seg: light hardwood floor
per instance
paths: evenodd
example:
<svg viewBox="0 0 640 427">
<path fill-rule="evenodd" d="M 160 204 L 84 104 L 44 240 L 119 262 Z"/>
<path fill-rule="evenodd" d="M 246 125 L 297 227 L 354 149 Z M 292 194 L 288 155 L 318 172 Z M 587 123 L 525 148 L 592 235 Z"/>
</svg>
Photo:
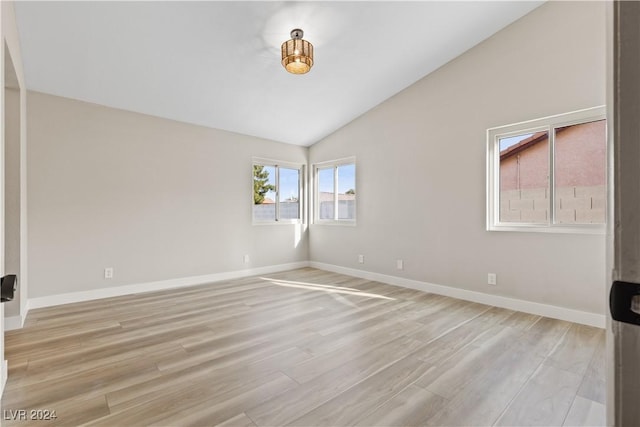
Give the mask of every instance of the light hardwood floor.
<svg viewBox="0 0 640 427">
<path fill-rule="evenodd" d="M 533 425 L 604 425 L 604 330 L 306 268 L 262 277 L 252 277 L 189 288 L 99 300 L 30 311 L 24 329 L 5 333 L 9 377 L 2 401 L 3 425 L 50 425 L 130 426 L 139 425 L 312 426 Z M 24 409 L 29 419 L 31 409 L 55 411 L 57 419 L 48 421 L 11 421 Z"/>
</svg>

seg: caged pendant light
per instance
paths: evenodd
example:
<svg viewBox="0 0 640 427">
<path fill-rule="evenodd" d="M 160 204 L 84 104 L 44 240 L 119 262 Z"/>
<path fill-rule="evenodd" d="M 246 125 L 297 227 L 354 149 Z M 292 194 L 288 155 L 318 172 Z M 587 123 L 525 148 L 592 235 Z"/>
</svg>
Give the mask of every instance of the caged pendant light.
<svg viewBox="0 0 640 427">
<path fill-rule="evenodd" d="M 282 64 L 289 73 L 298 74 L 304 74 L 309 72 L 314 63 L 313 56 L 313 45 L 307 41 L 302 39 L 303 35 L 303 31 L 300 29 L 295 29 L 290 32 L 291 39 L 283 43 L 281 47 L 282 59 Z"/>
</svg>

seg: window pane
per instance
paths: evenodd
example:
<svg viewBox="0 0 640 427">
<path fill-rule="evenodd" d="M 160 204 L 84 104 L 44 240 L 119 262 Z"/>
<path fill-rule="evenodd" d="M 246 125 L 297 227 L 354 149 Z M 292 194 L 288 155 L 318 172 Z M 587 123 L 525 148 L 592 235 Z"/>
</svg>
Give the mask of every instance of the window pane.
<svg viewBox="0 0 640 427">
<path fill-rule="evenodd" d="M 331 168 L 318 169 L 318 219 L 334 219 L 334 170 L 332 166 Z"/>
<path fill-rule="evenodd" d="M 300 196 L 299 192 L 300 184 L 299 180 L 300 178 L 299 170 L 295 169 L 281 168 L 279 170 L 279 203 L 280 201 L 279 210 L 280 219 L 299 219 L 300 217 L 299 200 Z"/>
<path fill-rule="evenodd" d="M 499 203 L 500 207 L 500 222 L 535 223 L 549 223 L 549 145 L 548 132 L 542 131 L 540 132 L 532 133 L 502 138 L 499 139 L 500 159 L 500 169 L 499 173 L 500 187 Z"/>
<path fill-rule="evenodd" d="M 275 182 L 275 166 L 253 165 L 253 171 L 254 199 L 253 212 L 254 220 L 259 221 L 275 221 L 276 217 L 275 203 L 276 199 L 275 193 L 276 189 Z"/>
<path fill-rule="evenodd" d="M 605 120 L 600 120 L 555 129 L 555 190 L 556 206 L 555 219 L 557 223 L 570 223 L 581 224 L 605 222 L 605 203 L 606 195 L 605 186 L 606 164 L 606 131 Z"/>
<path fill-rule="evenodd" d="M 356 195 L 355 186 L 355 165 L 353 164 L 338 166 L 338 219 L 354 220 L 355 218 Z"/>
</svg>

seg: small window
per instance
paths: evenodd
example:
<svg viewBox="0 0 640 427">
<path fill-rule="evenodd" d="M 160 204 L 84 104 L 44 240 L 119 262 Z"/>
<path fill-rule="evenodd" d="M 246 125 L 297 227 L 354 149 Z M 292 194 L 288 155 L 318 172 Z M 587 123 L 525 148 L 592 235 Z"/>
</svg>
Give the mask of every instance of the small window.
<svg viewBox="0 0 640 427">
<path fill-rule="evenodd" d="M 253 223 L 300 222 L 302 217 L 302 189 L 303 165 L 283 164 L 279 162 L 263 160 L 254 160 L 253 167 Z"/>
<path fill-rule="evenodd" d="M 499 218 L 501 223 L 521 223 L 546 224 L 549 219 L 548 205 L 549 183 L 549 143 L 548 132 L 546 130 L 537 132 L 511 135 L 499 138 L 500 162 L 499 170 L 500 188 L 500 207 Z"/>
<path fill-rule="evenodd" d="M 517 124 L 488 129 L 488 177 L 487 226 L 488 230 L 582 232 L 604 232 L 606 188 L 606 126 L 604 106 Z"/>
<path fill-rule="evenodd" d="M 354 158 L 340 161 L 328 162 L 321 163 L 315 166 L 315 174 L 316 192 L 315 203 L 316 209 L 315 218 L 317 223 L 334 223 L 355 224 L 356 216 L 356 171 Z"/>
<path fill-rule="evenodd" d="M 605 119 L 555 128 L 555 154 L 554 167 L 555 201 L 556 213 L 555 222 L 561 224 L 580 224 L 605 223 L 606 175 L 606 128 Z"/>
</svg>

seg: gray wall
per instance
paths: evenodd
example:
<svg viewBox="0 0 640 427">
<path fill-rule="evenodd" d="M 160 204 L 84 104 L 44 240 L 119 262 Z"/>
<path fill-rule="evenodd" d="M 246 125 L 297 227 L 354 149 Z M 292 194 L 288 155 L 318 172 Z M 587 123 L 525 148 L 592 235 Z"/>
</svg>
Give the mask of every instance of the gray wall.
<svg viewBox="0 0 640 427">
<path fill-rule="evenodd" d="M 313 261 L 555 305 L 596 313 L 604 313 L 605 235 L 550 234 L 514 232 L 489 232 L 485 230 L 486 218 L 486 129 L 493 127 L 605 104 L 605 5 L 601 2 L 549 2 L 310 148 L 310 164 L 355 155 L 357 159 L 358 215 L 356 227 L 313 225 L 310 230 L 310 254 Z M 488 272 L 497 273 L 498 286 L 487 286 Z M 395 259 L 404 259 L 404 271 L 395 270 Z M 357 264 L 357 254 L 365 254 L 365 264 Z"/>
<path fill-rule="evenodd" d="M 33 92 L 28 92 L 28 197 L 30 298 L 116 286 L 223 272 L 308 260 L 307 233 L 295 225 L 252 226 L 252 155 L 303 164 L 307 162 L 307 148 L 196 126 Z M 103 278 L 105 267 L 114 267 L 114 278 L 109 280 Z M 250 254 L 251 261 L 247 266 L 241 261 L 244 254 Z"/>
</svg>

